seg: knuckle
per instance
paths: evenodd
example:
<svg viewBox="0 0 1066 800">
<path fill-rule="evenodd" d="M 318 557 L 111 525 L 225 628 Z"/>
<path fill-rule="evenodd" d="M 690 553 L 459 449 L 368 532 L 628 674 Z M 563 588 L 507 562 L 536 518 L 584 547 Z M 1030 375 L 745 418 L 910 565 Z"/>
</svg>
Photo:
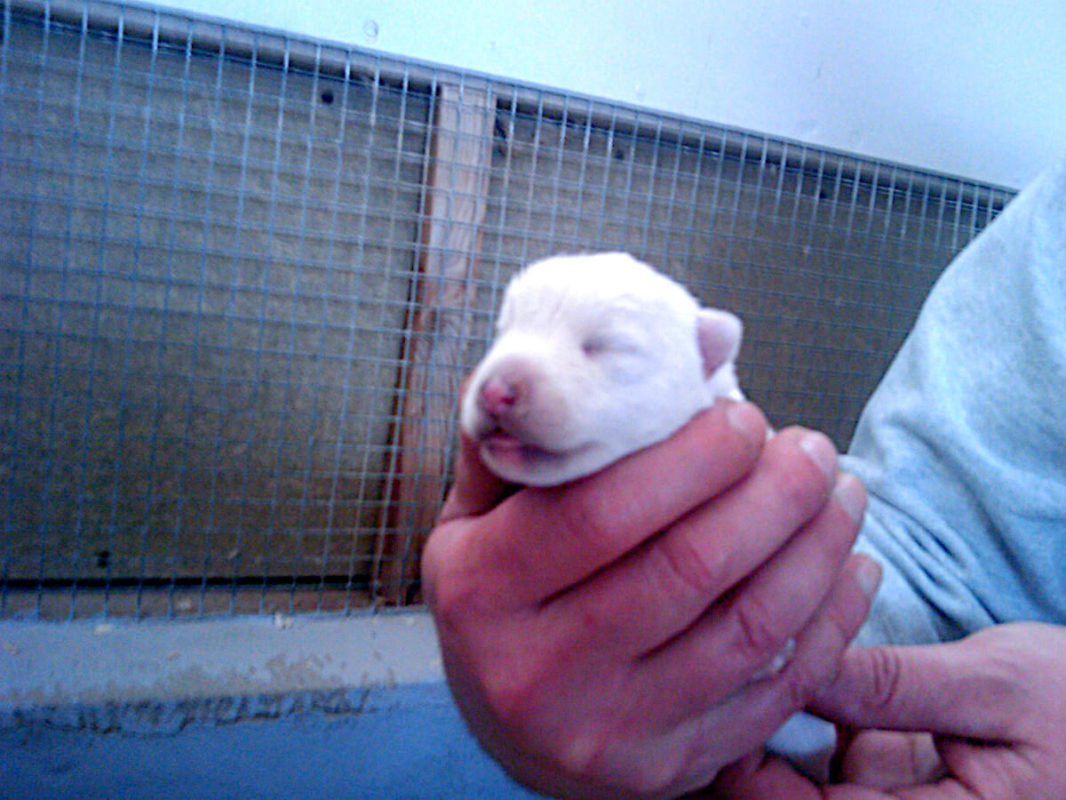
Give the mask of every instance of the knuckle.
<svg viewBox="0 0 1066 800">
<path fill-rule="evenodd" d="M 570 673 L 574 668 L 566 659 L 566 648 L 546 644 L 544 637 L 535 637 L 531 640 L 523 636 L 512 640 L 512 646 L 503 646 L 498 639 L 482 643 L 470 653 L 468 667 L 489 717 L 515 742 L 525 742 L 542 753 L 544 758 L 558 761 L 572 745 L 568 745 L 584 728 L 592 726 L 598 718 L 593 715 L 571 717 L 575 704 L 584 705 L 584 701 L 571 695 L 565 688 L 571 683 Z M 580 724 L 567 721 L 578 719 Z"/>
<path fill-rule="evenodd" d="M 824 477 L 804 458 L 785 458 L 771 475 L 775 493 L 791 508 L 800 510 L 806 518 L 814 514 L 820 507 L 819 501 L 823 502 L 826 494 Z"/>
<path fill-rule="evenodd" d="M 481 671 L 481 689 L 485 704 L 491 716 L 506 730 L 510 731 L 518 738 L 524 738 L 525 733 L 536 726 L 535 715 L 543 690 L 535 676 L 535 670 L 523 668 L 514 668 L 506 669 L 494 668 Z"/>
<path fill-rule="evenodd" d="M 559 750 L 557 757 L 557 765 L 560 771 L 582 783 L 603 784 L 614 771 L 611 766 L 614 759 L 612 752 L 615 746 L 614 739 L 607 734 L 601 725 L 586 725 L 564 738 L 560 738 L 557 743 Z"/>
<path fill-rule="evenodd" d="M 966 645 L 983 647 L 980 658 L 981 668 L 963 676 L 961 680 L 972 683 L 972 687 L 966 693 L 977 694 L 987 698 L 991 706 L 1019 709 L 1028 709 L 1040 703 L 1032 681 L 1033 663 L 1028 653 L 1015 651 L 1012 647 L 998 647 L 994 641 L 989 647 L 986 643 L 976 643 L 971 640 Z"/>
<path fill-rule="evenodd" d="M 608 547 L 617 535 L 617 521 L 619 516 L 617 507 L 618 499 L 586 491 L 579 497 L 580 501 L 572 505 L 567 519 L 569 529 L 568 535 L 579 537 L 591 548 Z"/>
<path fill-rule="evenodd" d="M 901 657 L 894 650 L 887 648 L 872 648 L 866 654 L 870 660 L 868 666 L 870 678 L 868 691 L 864 697 L 864 705 L 876 716 L 893 707 L 901 695 L 901 689 L 904 678 L 904 667 Z"/>
<path fill-rule="evenodd" d="M 713 563 L 708 552 L 697 545 L 692 532 L 687 526 L 678 526 L 668 535 L 655 542 L 652 551 L 659 556 L 659 577 L 669 597 L 676 598 L 678 602 L 690 602 L 693 597 L 703 597 L 717 592 L 720 569 Z"/>
<path fill-rule="evenodd" d="M 438 558 L 435 552 L 427 548 L 423 561 L 422 583 L 425 598 L 438 626 L 448 630 L 460 629 L 479 618 L 486 602 L 486 587 L 458 564 Z"/>
<path fill-rule="evenodd" d="M 487 719 L 511 741 L 536 752 L 546 761 L 558 761 L 571 736 L 559 722 L 569 707 L 569 702 L 558 688 L 562 683 L 558 657 L 547 657 L 536 649 L 519 645 L 501 653 L 498 642 L 478 644 L 464 651 L 463 679 Z M 546 736 L 548 730 L 555 735 Z"/>
<path fill-rule="evenodd" d="M 853 588 L 846 586 L 830 593 L 823 605 L 827 627 L 828 649 L 835 657 L 842 653 L 849 643 L 854 639 L 868 615 L 870 600 L 857 586 Z"/>
<path fill-rule="evenodd" d="M 439 536 L 430 535 L 423 550 L 421 560 L 420 573 L 422 580 L 424 594 L 429 604 L 434 606 L 434 601 L 437 597 L 442 575 L 446 572 L 447 562 Z"/>
<path fill-rule="evenodd" d="M 625 518 L 624 499 L 596 490 L 596 486 L 586 483 L 578 483 L 563 490 L 555 489 L 543 490 L 542 497 L 549 498 L 553 508 L 552 520 L 558 528 L 557 535 L 567 537 L 576 552 L 580 552 L 591 561 L 598 561 L 613 551 L 615 541 L 618 537 L 619 520 Z"/>
<path fill-rule="evenodd" d="M 638 796 L 647 798 L 668 797 L 676 795 L 675 787 L 679 784 L 679 776 L 675 767 L 668 758 L 649 760 L 644 760 L 638 766 L 630 782 L 632 791 Z"/>
<path fill-rule="evenodd" d="M 807 706 L 819 687 L 824 683 L 825 677 L 817 667 L 805 659 L 799 658 L 792 661 L 783 672 L 784 688 L 791 708 L 798 709 Z"/>
<path fill-rule="evenodd" d="M 446 583 L 437 585 L 436 590 L 431 596 L 427 596 L 427 602 L 438 632 L 438 637 L 447 637 L 448 641 L 466 642 L 470 637 L 471 618 L 469 594 L 460 587 L 456 588 Z"/>
<path fill-rule="evenodd" d="M 448 523 L 437 528 L 430 535 L 423 550 L 420 563 L 423 596 L 435 619 L 459 626 L 489 617 L 498 617 L 502 612 L 501 599 L 510 597 L 512 584 L 508 576 L 494 567 L 493 555 L 486 552 L 485 542 L 491 540 L 492 531 L 483 526 Z"/>
<path fill-rule="evenodd" d="M 777 491 L 788 500 L 803 508 L 816 509 L 824 502 L 830 488 L 830 477 L 822 468 L 829 469 L 829 464 L 821 468 L 816 464 L 810 449 L 804 446 L 804 441 L 810 439 L 810 435 L 802 430 L 793 428 L 786 431 L 774 438 L 768 447 L 772 447 L 775 455 L 771 462 L 771 478 Z M 832 444 L 826 444 L 825 448 L 830 448 Z"/>
<path fill-rule="evenodd" d="M 754 592 L 747 592 L 739 595 L 732 609 L 732 616 L 735 624 L 739 648 L 743 656 L 753 662 L 760 664 L 767 661 L 780 652 L 788 637 L 779 631 L 775 621 L 778 616 L 772 608 L 768 607 L 761 594 Z"/>
<path fill-rule="evenodd" d="M 645 798 L 670 797 L 677 795 L 675 789 L 679 781 L 679 771 L 676 760 L 657 753 L 654 758 L 642 753 L 642 743 L 629 741 L 617 727 L 600 724 L 587 726 L 578 734 L 571 737 L 559 750 L 557 766 L 562 772 L 583 785 L 596 786 L 613 793 L 609 796 L 632 796 Z"/>
</svg>

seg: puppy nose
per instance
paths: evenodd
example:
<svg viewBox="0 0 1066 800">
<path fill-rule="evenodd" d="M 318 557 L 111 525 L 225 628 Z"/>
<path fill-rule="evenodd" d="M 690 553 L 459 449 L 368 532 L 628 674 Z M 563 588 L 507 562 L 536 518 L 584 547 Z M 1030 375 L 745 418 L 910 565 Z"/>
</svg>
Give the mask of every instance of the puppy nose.
<svg viewBox="0 0 1066 800">
<path fill-rule="evenodd" d="M 478 396 L 478 405 L 484 412 L 495 417 L 505 416 L 514 408 L 521 396 L 521 389 L 520 385 L 509 381 L 498 375 L 489 377 L 482 385 Z"/>
</svg>

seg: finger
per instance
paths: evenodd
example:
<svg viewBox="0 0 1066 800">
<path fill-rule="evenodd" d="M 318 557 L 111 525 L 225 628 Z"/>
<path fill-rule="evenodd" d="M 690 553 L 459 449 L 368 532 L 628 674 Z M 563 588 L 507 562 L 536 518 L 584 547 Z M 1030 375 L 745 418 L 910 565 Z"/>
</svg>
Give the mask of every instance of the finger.
<svg viewBox="0 0 1066 800">
<path fill-rule="evenodd" d="M 789 800 L 892 800 L 896 795 L 891 796 L 880 791 L 858 786 L 816 786 L 782 759 L 768 755 L 761 763 L 741 762 L 723 769 L 712 787 L 707 792 L 694 797 L 718 800 L 778 800 L 783 797 Z M 937 795 L 937 800 L 950 800 L 945 796 Z"/>
<path fill-rule="evenodd" d="M 834 787 L 825 794 L 783 761 L 770 757 L 761 762 L 757 759 L 743 757 L 755 744 L 763 742 L 779 729 L 787 717 L 801 708 L 818 687 L 832 678 L 843 651 L 861 626 L 876 588 L 879 569 L 873 560 L 857 555 L 849 558 L 841 577 L 811 622 L 797 638 L 795 655 L 785 668 L 773 677 L 752 682 L 707 713 L 706 740 L 702 745 L 703 751 L 736 763 L 720 772 L 709 793 L 709 797 L 748 798 L 856 798 L 884 798 L 882 794 L 856 788 Z"/>
<path fill-rule="evenodd" d="M 709 650 L 702 661 L 662 668 L 662 662 L 642 661 L 627 695 L 632 698 L 627 712 L 647 725 L 680 732 L 681 738 L 676 747 L 690 750 L 694 774 L 712 771 L 724 762 L 736 760 L 771 737 L 791 714 L 802 708 L 817 689 L 832 680 L 845 647 L 861 626 L 876 586 L 877 565 L 865 556 L 851 556 L 834 587 L 808 626 L 796 638 L 796 648 L 792 660 L 775 677 L 749 682 L 750 664 L 742 685 L 723 687 L 719 677 L 723 661 L 730 658 L 729 652 Z M 872 568 L 876 576 L 863 575 Z"/>
<path fill-rule="evenodd" d="M 498 504 L 515 487 L 497 476 L 487 468 L 478 453 L 478 446 L 465 433 L 461 433 L 459 454 L 456 461 L 454 482 L 446 498 L 439 517 L 438 523 L 444 523 L 460 518 L 484 514 Z"/>
<path fill-rule="evenodd" d="M 719 621 L 726 638 L 725 648 L 746 658 L 747 670 L 763 665 L 781 651 L 786 641 L 808 625 L 831 591 L 842 591 L 838 578 L 845 561 L 850 558 L 852 573 L 860 583 L 861 593 L 849 592 L 838 597 L 840 608 L 855 612 L 846 618 L 835 617 L 849 640 L 868 613 L 870 600 L 880 580 L 880 567 L 871 560 L 849 554 L 859 530 L 866 501 L 866 493 L 860 481 L 852 475 L 841 475 L 833 492 L 832 500 L 823 511 L 783 548 L 781 552 L 758 570 L 709 615 L 709 619 Z"/>
<path fill-rule="evenodd" d="M 782 669 L 770 677 L 749 682 L 728 701 L 737 711 L 765 721 L 769 728 L 768 737 L 792 714 L 806 706 L 817 691 L 832 681 L 837 674 L 842 656 L 864 621 L 880 580 L 880 566 L 864 555 L 856 554 L 849 557 L 839 579 L 805 628 L 797 634 L 794 655 Z"/>
<path fill-rule="evenodd" d="M 843 779 L 848 782 L 885 790 L 933 782 L 945 776 L 946 770 L 938 752 L 932 736 L 926 733 L 906 733 L 891 731 L 870 730 L 858 733 L 848 745 L 841 759 L 840 772 Z"/>
<path fill-rule="evenodd" d="M 945 644 L 920 646 L 855 648 L 846 655 L 838 678 L 819 695 L 812 708 L 837 722 L 856 727 L 930 732 L 993 741 L 1010 741 L 1026 700 L 1024 688 L 1026 678 L 1009 658 L 996 658 L 986 645 L 986 638 L 978 634 L 961 641 Z"/>
<path fill-rule="evenodd" d="M 438 525 L 459 518 L 483 514 L 496 505 L 505 496 L 516 488 L 490 471 L 481 459 L 478 450 L 478 446 L 464 431 L 460 429 L 460 448 L 456 461 L 453 484 L 446 498 L 438 519 Z M 471 382 L 472 374 L 468 374 L 461 383 L 458 394 L 460 407 Z"/>
<path fill-rule="evenodd" d="M 522 491 L 506 500 L 484 517 L 485 524 L 498 535 L 470 536 L 466 561 L 472 569 L 491 570 L 508 590 L 507 601 L 521 605 L 548 598 L 582 580 L 641 544 L 644 540 L 739 480 L 754 466 L 765 439 L 765 419 L 752 404 L 723 402 L 700 414 L 668 440 L 619 461 L 602 472 L 566 486 L 551 489 Z"/>
<path fill-rule="evenodd" d="M 767 798 L 787 798 L 791 800 L 822 800 L 823 795 L 816 786 L 783 761 L 773 756 L 766 756 L 756 759 L 745 759 L 721 770 L 707 797 L 719 800 L 763 800 Z"/>
<path fill-rule="evenodd" d="M 746 479 L 674 525 L 646 545 L 554 601 L 544 612 L 581 626 L 573 637 L 591 649 L 607 647 L 641 657 L 671 641 L 705 615 L 708 608 L 763 564 L 794 536 L 797 542 L 788 555 L 773 558 L 782 563 L 763 578 L 756 591 L 742 591 L 744 619 L 758 618 L 756 627 L 774 626 L 774 642 L 762 642 L 775 650 L 803 624 L 826 593 L 859 527 L 836 503 L 826 504 L 828 489 L 827 473 L 835 469 L 835 452 L 830 441 L 820 434 L 794 429 L 780 433 L 769 442 L 757 467 Z M 733 644 L 700 631 L 696 637 L 708 647 L 737 654 Z M 743 653 L 734 666 L 749 675 L 753 647 L 742 645 Z M 781 617 L 776 611 L 793 595 L 805 601 L 802 610 L 790 602 L 793 617 Z M 703 663 L 704 653 L 675 656 L 681 662 Z M 817 514 L 819 518 L 801 536 L 795 533 Z M 718 618 L 710 620 L 711 627 L 721 624 Z M 816 570 L 804 561 L 819 562 Z"/>
</svg>

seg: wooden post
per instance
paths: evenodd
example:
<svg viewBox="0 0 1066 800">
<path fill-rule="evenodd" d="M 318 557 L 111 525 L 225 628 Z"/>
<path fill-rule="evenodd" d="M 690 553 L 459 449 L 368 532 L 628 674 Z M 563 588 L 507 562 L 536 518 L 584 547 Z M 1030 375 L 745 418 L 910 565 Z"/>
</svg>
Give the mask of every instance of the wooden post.
<svg viewBox="0 0 1066 800">
<path fill-rule="evenodd" d="M 485 89 L 448 84 L 440 88 L 431 154 L 422 255 L 413 307 L 408 316 L 403 362 L 406 367 L 398 424 L 394 431 L 390 475 L 394 476 L 386 506 L 385 524 L 379 529 L 372 572 L 374 597 L 388 604 L 401 604 L 412 599 L 422 546 L 435 520 L 443 494 L 448 422 L 456 416 L 461 360 L 473 297 L 481 228 L 485 218 L 495 120 L 495 97 Z"/>
</svg>

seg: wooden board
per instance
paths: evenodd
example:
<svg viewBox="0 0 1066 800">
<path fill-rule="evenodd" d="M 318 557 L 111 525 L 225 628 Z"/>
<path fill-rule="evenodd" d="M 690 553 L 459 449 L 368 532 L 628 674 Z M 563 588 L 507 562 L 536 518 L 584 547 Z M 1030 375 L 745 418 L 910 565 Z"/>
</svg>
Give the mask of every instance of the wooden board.
<svg viewBox="0 0 1066 800">
<path fill-rule="evenodd" d="M 442 85 L 439 92 L 427 195 L 423 248 L 413 306 L 408 319 L 403 361 L 407 373 L 402 379 L 399 422 L 394 433 L 391 495 L 385 503 L 387 518 L 378 536 L 373 573 L 373 590 L 380 603 L 395 604 L 411 601 L 416 590 L 420 552 L 443 500 L 450 421 L 455 415 L 462 354 L 474 289 L 481 228 L 485 217 L 495 119 L 495 100 L 489 91 L 456 85 Z"/>
</svg>

